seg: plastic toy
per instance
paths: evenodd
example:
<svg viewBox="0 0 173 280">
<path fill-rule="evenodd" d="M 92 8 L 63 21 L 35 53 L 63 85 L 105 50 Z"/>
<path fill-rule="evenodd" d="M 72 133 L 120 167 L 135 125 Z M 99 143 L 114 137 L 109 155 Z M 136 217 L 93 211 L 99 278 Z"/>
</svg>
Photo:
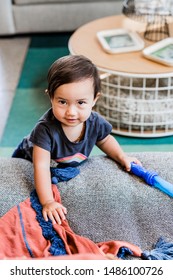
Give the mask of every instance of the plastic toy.
<svg viewBox="0 0 173 280">
<path fill-rule="evenodd" d="M 157 172 L 153 171 L 149 171 L 144 168 L 143 167 L 132 162 L 131 165 L 131 172 L 137 176 L 143 179 L 147 184 L 152 186 L 156 188 L 165 193 L 171 197 L 173 197 L 173 184 L 170 183 L 160 177 Z"/>
</svg>

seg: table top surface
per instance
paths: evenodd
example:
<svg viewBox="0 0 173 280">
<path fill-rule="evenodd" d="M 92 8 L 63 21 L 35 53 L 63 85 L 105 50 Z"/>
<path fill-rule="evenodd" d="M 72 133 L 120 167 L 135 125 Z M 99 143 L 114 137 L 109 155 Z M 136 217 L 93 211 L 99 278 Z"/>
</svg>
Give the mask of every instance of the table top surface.
<svg viewBox="0 0 173 280">
<path fill-rule="evenodd" d="M 119 15 L 117 16 L 112 16 L 99 19 L 95 20 L 84 25 L 79 28 L 74 32 L 70 38 L 69 43 L 69 49 L 72 54 L 79 54 L 84 55 L 92 60 L 96 64 L 98 68 L 116 72 L 136 74 L 164 74 L 173 73 L 173 67 L 163 65 L 159 63 L 151 61 L 143 57 L 142 52 L 138 51 L 126 53 L 116 54 L 110 54 L 105 52 L 97 39 L 96 34 L 99 31 L 110 29 L 123 28 L 138 32 L 143 40 L 146 47 L 154 43 L 144 39 L 143 35 L 146 25 L 130 19 L 123 15 Z M 173 26 L 170 24 L 170 35 L 173 36 Z"/>
</svg>

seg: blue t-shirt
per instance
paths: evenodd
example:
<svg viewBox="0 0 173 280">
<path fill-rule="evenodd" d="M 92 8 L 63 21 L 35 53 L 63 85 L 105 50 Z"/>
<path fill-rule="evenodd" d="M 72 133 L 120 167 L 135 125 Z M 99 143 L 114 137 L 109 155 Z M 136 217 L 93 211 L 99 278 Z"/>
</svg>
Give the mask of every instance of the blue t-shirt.
<svg viewBox="0 0 173 280">
<path fill-rule="evenodd" d="M 32 152 L 33 144 L 38 146 L 50 152 L 51 156 L 51 159 L 55 160 L 60 166 L 77 166 L 81 163 L 88 158 L 95 144 L 99 141 L 105 138 L 110 133 L 112 129 L 112 125 L 108 122 L 96 112 L 92 112 L 90 116 L 86 121 L 85 133 L 83 139 L 79 142 L 75 143 L 70 141 L 66 136 L 62 128 L 61 124 L 54 116 L 50 108 L 40 119 L 31 133 L 28 137 L 23 140 L 23 147 L 28 155 L 32 157 Z"/>
</svg>

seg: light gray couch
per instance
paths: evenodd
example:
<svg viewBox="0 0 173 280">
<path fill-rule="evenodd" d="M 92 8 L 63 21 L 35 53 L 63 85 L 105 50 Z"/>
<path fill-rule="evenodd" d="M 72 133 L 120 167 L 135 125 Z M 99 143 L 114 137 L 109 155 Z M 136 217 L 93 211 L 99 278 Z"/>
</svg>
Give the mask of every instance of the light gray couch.
<svg viewBox="0 0 173 280">
<path fill-rule="evenodd" d="M 80 174 L 76 177 L 67 182 L 59 183 L 58 187 L 60 191 L 63 205 L 67 207 L 68 211 L 67 218 L 72 229 L 75 233 L 89 238 L 95 242 L 99 242 L 109 240 L 125 240 L 140 246 L 142 250 L 151 249 L 153 244 L 162 236 L 173 242 L 173 198 L 150 186 L 134 175 L 127 173 L 117 164 L 105 156 L 102 155 L 90 157 L 84 164 L 80 166 Z M 0 217 L 12 207 L 27 198 L 34 187 L 33 178 L 33 168 L 30 162 L 21 159 L 1 158 L 0 163 L 1 174 L 0 179 Z M 173 153 L 145 152 L 147 153 L 133 153 L 133 155 L 138 157 L 142 162 L 144 167 L 147 169 L 156 171 L 166 180 L 173 183 Z"/>
<path fill-rule="evenodd" d="M 98 18 L 117 14 L 121 14 L 123 0 L 107 0 L 109 1 L 101 0 L 87 0 L 89 1 L 81 0 L 0 0 L 0 35 L 26 34 L 24 33 L 47 32 L 73 31 L 80 26 L 90 21 Z"/>
</svg>

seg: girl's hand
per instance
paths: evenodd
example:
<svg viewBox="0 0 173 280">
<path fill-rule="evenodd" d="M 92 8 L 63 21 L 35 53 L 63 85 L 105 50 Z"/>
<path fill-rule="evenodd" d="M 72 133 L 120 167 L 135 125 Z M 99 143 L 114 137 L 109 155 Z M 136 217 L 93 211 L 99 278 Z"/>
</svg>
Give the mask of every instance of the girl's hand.
<svg viewBox="0 0 173 280">
<path fill-rule="evenodd" d="M 61 220 L 65 220 L 66 219 L 65 215 L 67 214 L 67 209 L 61 204 L 55 201 L 48 201 L 47 203 L 43 205 L 43 208 L 42 213 L 45 220 L 46 221 L 48 221 L 48 217 L 51 220 L 53 224 L 54 224 L 58 223 L 59 225 L 61 224 Z"/>
<path fill-rule="evenodd" d="M 130 172 L 131 168 L 131 162 L 133 162 L 141 166 L 143 165 L 141 163 L 137 158 L 133 157 L 125 156 L 121 161 L 122 166 L 124 166 L 126 171 Z"/>
</svg>

